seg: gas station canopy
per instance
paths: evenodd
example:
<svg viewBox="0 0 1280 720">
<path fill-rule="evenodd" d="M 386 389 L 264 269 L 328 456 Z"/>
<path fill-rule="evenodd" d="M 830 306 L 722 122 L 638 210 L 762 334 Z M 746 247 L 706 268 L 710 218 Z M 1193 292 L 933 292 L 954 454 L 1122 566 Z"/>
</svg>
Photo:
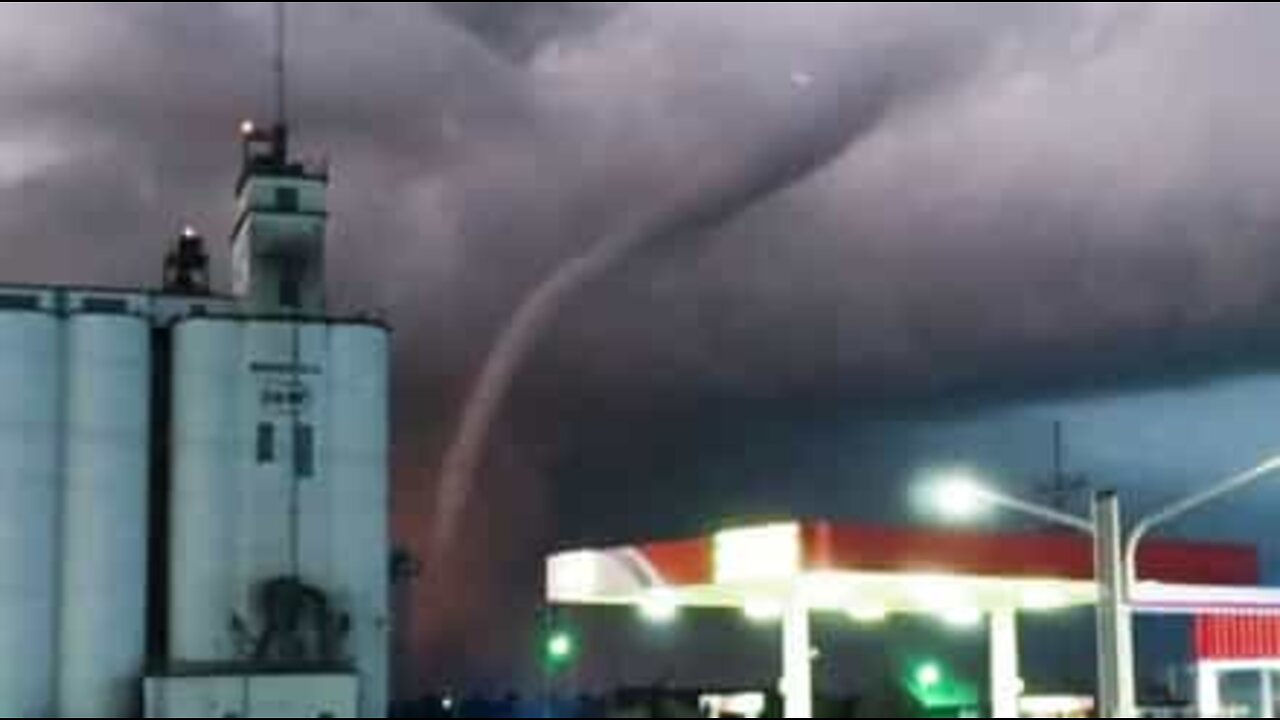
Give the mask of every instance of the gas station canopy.
<svg viewBox="0 0 1280 720">
<path fill-rule="evenodd" d="M 656 613 L 679 608 L 741 609 L 751 615 L 781 614 L 783 608 L 801 595 L 811 610 L 848 612 L 856 619 L 875 620 L 895 614 L 928 614 L 956 620 L 1002 611 L 1046 611 L 1093 605 L 1097 599 L 1091 543 L 1087 537 L 1055 534 L 983 534 L 883 528 L 818 522 L 780 524 L 732 530 L 700 539 L 593 550 L 578 550 L 555 555 L 548 561 L 548 600 L 554 604 L 634 607 Z M 1239 546 L 1176 542 L 1151 542 L 1140 556 L 1140 576 L 1159 587 L 1252 588 L 1259 582 L 1259 559 L 1255 549 Z"/>
<path fill-rule="evenodd" d="M 821 522 L 779 524 L 730 530 L 699 539 L 567 552 L 549 558 L 547 570 L 547 600 L 554 605 L 634 607 L 650 620 L 666 621 L 685 608 L 734 609 L 758 620 L 782 624 L 782 690 L 787 718 L 813 718 L 811 614 L 838 611 L 861 623 L 875 623 L 895 615 L 928 615 L 958 626 L 988 625 L 990 637 L 990 717 L 1019 717 L 1023 690 L 1019 666 L 1018 615 L 1027 612 L 1047 612 L 1097 604 L 1099 592 L 1094 570 L 1094 544 L 1085 535 L 964 533 L 883 528 Z M 1243 612 L 1280 614 L 1280 592 L 1258 588 L 1261 564 L 1256 550 L 1240 546 L 1177 542 L 1151 542 L 1144 546 L 1137 570 L 1142 581 L 1131 600 L 1135 610 L 1225 618 Z M 1212 664 L 1202 675 L 1201 708 L 1214 713 L 1223 705 L 1217 685 L 1223 668 Z M 1273 697 L 1273 684 L 1266 683 L 1262 695 Z"/>
</svg>

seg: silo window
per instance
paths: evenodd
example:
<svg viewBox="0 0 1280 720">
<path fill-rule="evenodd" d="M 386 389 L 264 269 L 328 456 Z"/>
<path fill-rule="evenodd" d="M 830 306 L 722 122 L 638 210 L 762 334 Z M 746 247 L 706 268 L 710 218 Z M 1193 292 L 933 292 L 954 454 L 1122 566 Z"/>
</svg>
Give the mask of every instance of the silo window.
<svg viewBox="0 0 1280 720">
<path fill-rule="evenodd" d="M 276 208 L 279 212 L 290 213 L 295 213 L 299 211 L 300 207 L 300 193 L 297 188 L 287 187 L 277 188 L 275 192 L 276 200 Z"/>
<path fill-rule="evenodd" d="M 305 479 L 312 479 L 315 475 L 315 434 L 313 426 L 303 423 L 296 425 L 294 446 L 295 462 L 295 467 L 298 477 Z"/>
<path fill-rule="evenodd" d="M 83 310 L 88 313 L 103 314 L 120 314 L 128 312 L 129 308 L 127 301 L 121 299 L 109 298 L 92 297 L 84 299 L 82 306 Z"/>
<path fill-rule="evenodd" d="M 264 465 L 275 462 L 276 458 L 276 437 L 275 426 L 271 423 L 259 423 L 257 430 L 256 449 L 257 463 Z"/>
</svg>

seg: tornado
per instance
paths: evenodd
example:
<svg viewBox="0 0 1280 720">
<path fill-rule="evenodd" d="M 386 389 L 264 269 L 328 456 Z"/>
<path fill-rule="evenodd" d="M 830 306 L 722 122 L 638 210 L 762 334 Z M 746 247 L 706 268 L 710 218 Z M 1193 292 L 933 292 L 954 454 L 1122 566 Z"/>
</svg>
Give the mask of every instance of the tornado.
<svg viewBox="0 0 1280 720">
<path fill-rule="evenodd" d="M 781 119 L 750 147 L 729 157 L 703 158 L 702 176 L 696 190 L 659 202 L 659 209 L 626 220 L 583 252 L 560 265 L 524 298 L 498 335 L 475 380 L 439 472 L 431 552 L 439 562 L 449 553 L 475 490 L 493 428 L 524 365 L 567 306 L 643 249 L 666 240 L 688 241 L 824 170 L 876 127 L 892 107 L 898 78 L 892 73 L 881 73 L 873 82 L 852 72 L 852 78 L 789 70 L 781 73 L 778 82 L 789 83 L 789 103 Z"/>
</svg>

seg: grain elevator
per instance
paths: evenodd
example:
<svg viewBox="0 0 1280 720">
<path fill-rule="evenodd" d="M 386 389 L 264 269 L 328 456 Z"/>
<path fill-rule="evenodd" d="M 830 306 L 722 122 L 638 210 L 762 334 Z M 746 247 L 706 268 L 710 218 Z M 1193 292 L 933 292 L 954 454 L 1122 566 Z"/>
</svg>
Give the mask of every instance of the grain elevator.
<svg viewBox="0 0 1280 720">
<path fill-rule="evenodd" d="M 281 122 L 265 129 L 245 124 L 232 239 L 232 293 L 213 293 L 204 242 L 193 229 L 181 232 L 164 264 L 163 285 L 151 291 L 0 284 L 0 718 L 386 717 L 388 676 L 389 331 L 371 317 L 333 317 L 324 301 L 329 168 L 294 157 L 287 126 Z"/>
</svg>

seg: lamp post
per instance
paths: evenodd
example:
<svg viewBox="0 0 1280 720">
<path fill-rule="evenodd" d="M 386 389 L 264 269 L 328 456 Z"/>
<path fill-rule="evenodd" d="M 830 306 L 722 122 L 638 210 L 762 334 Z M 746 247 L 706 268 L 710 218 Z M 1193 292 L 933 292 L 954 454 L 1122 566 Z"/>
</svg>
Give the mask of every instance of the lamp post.
<svg viewBox="0 0 1280 720">
<path fill-rule="evenodd" d="M 1096 558 L 1095 570 L 1099 587 L 1098 623 L 1099 697 L 1106 718 L 1139 718 L 1138 707 L 1132 609 L 1126 587 L 1125 556 L 1125 532 L 1119 496 L 1113 490 L 1095 493 L 1093 501 L 1093 517 L 1096 528 L 1094 538 Z"/>
<path fill-rule="evenodd" d="M 952 518 L 971 517 L 986 508 L 999 508 L 1038 519 L 1085 534 L 1092 538 L 1099 595 L 1097 610 L 1098 642 L 1099 705 L 1102 717 L 1121 718 L 1136 717 L 1136 699 L 1133 695 L 1132 669 L 1133 663 L 1131 612 L 1125 595 L 1124 534 L 1118 495 L 1113 492 L 1098 492 L 1093 496 L 1092 518 L 1084 518 L 995 491 L 973 478 L 956 476 L 943 484 L 938 499 L 941 511 Z"/>
<path fill-rule="evenodd" d="M 1217 501 L 1249 488 L 1280 472 L 1280 455 L 1269 459 L 1249 470 L 1223 479 L 1203 491 L 1191 495 L 1180 501 L 1176 502 L 1138 522 L 1129 536 L 1125 548 L 1125 602 L 1131 606 L 1141 583 L 1139 557 L 1142 543 L 1155 531 Z M 1130 697 L 1135 696 L 1133 664 L 1131 659 L 1122 669 L 1121 681 L 1128 684 L 1126 690 Z M 1202 684 L 1203 691 L 1213 698 L 1220 692 L 1218 688 L 1207 688 Z M 1273 687 L 1264 681 L 1264 696 Z M 1132 643 L 1131 630 L 1126 633 L 1130 647 Z"/>
<path fill-rule="evenodd" d="M 1225 497 L 1248 488 L 1280 472 L 1280 456 L 1276 456 L 1245 472 L 1223 479 L 1208 489 L 1175 503 L 1139 522 L 1131 533 L 1126 550 L 1126 576 L 1131 597 L 1141 581 L 1138 559 L 1142 543 L 1155 531 Z"/>
<path fill-rule="evenodd" d="M 953 517 L 973 515 L 986 507 L 997 507 L 1074 529 L 1092 536 L 1095 550 L 1095 565 L 1099 589 L 1098 624 L 1099 700 L 1103 717 L 1138 718 L 1132 607 L 1141 580 L 1139 558 L 1142 543 L 1155 531 L 1202 508 L 1255 485 L 1280 472 L 1280 456 L 1274 456 L 1251 469 L 1224 479 L 1205 490 L 1194 494 L 1140 520 L 1126 533 L 1119 497 L 1113 490 L 1094 494 L 1092 516 L 1089 520 L 1000 493 L 971 478 L 958 476 L 944 484 L 939 499 L 943 512 Z"/>
</svg>

